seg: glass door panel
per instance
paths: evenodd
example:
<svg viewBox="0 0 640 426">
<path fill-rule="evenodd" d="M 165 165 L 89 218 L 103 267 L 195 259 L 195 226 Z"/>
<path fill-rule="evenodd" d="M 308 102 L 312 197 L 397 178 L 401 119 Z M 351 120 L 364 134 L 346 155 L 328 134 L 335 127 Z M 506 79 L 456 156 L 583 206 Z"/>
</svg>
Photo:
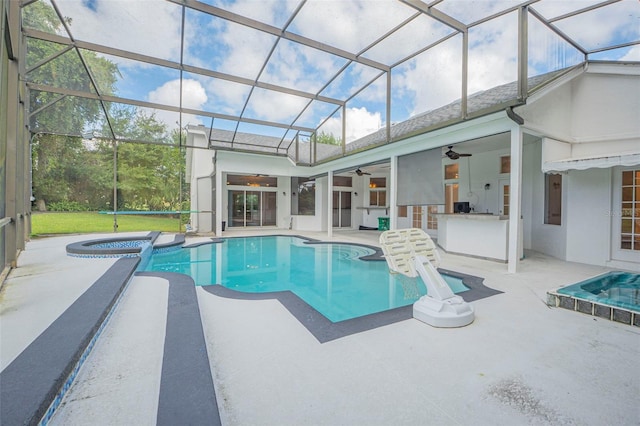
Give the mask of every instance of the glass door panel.
<svg viewBox="0 0 640 426">
<path fill-rule="evenodd" d="M 509 186 L 510 181 L 506 179 L 500 179 L 499 182 L 499 204 L 498 209 L 500 215 L 509 215 L 510 197 L 510 184 Z"/>
<path fill-rule="evenodd" d="M 340 227 L 351 227 L 351 192 L 341 192 L 340 196 L 341 200 L 340 212 L 341 220 Z"/>
<path fill-rule="evenodd" d="M 339 227 L 340 225 L 340 218 L 339 214 L 340 208 L 339 202 L 340 198 L 339 197 L 340 193 L 337 191 L 333 191 L 332 198 L 332 226 L 335 227 Z"/>
<path fill-rule="evenodd" d="M 229 215 L 231 219 L 229 225 L 231 227 L 243 227 L 245 220 L 245 196 L 244 191 L 229 191 Z"/>
<path fill-rule="evenodd" d="M 333 191 L 332 220 L 332 227 L 351 227 L 351 191 Z"/>
<path fill-rule="evenodd" d="M 640 169 L 636 168 L 616 169 L 614 173 L 613 196 L 613 201 L 611 214 L 613 234 L 611 239 L 612 245 L 612 259 L 624 261 L 636 262 L 640 251 Z"/>
<path fill-rule="evenodd" d="M 277 198 L 277 192 L 262 192 L 261 215 L 262 213 L 262 226 L 276 226 Z"/>
<path fill-rule="evenodd" d="M 418 228 L 422 229 L 423 210 L 422 206 L 413 206 L 412 211 L 413 215 L 412 216 L 412 227 L 414 228 Z"/>
<path fill-rule="evenodd" d="M 261 193 L 256 191 L 246 191 L 246 219 L 245 226 L 260 226 L 260 221 L 261 217 L 260 212 L 260 197 Z"/>
</svg>

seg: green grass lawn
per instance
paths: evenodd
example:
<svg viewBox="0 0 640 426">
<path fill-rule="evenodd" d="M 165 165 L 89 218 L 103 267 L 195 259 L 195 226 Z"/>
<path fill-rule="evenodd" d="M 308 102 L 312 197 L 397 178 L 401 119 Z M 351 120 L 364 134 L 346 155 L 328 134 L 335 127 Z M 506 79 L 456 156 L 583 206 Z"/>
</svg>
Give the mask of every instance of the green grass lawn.
<svg viewBox="0 0 640 426">
<path fill-rule="evenodd" d="M 113 232 L 114 220 L 113 215 L 105 214 L 100 214 L 96 212 L 33 212 L 32 217 L 32 236 L 59 234 L 86 233 L 104 233 Z M 184 232 L 184 225 L 179 226 L 179 219 L 166 216 L 142 215 L 117 215 L 118 232 L 147 231 Z"/>
</svg>

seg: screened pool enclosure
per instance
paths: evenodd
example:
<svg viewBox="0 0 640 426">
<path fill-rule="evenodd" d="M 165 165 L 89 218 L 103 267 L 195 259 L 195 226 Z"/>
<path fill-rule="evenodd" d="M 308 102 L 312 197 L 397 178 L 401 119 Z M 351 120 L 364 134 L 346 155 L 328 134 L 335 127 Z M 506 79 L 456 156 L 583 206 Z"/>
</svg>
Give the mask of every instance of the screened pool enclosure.
<svg viewBox="0 0 640 426">
<path fill-rule="evenodd" d="M 573 70 L 597 61 L 637 61 L 640 57 L 640 4 L 635 0 L 604 1 L 498 0 L 227 1 L 165 0 L 125 1 L 87 0 L 2 0 L 2 46 L 0 136 L 0 178 L 2 235 L 0 245 L 6 265 L 13 263 L 28 234 L 32 202 L 76 203 L 92 210 L 182 210 L 189 193 L 185 183 L 184 157 L 186 148 L 241 151 L 289 157 L 295 165 L 314 166 L 525 103 L 527 98 Z M 185 136 L 188 127 L 204 128 L 209 136 L 208 147 L 190 147 Z M 485 97 L 483 92 L 500 86 L 499 96 Z"/>
</svg>

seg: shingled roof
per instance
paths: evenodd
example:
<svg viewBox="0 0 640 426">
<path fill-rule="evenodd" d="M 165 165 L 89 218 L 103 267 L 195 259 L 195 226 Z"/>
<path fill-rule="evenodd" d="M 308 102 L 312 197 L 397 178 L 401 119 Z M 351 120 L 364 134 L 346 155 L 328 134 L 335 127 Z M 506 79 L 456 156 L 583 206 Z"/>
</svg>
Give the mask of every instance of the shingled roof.
<svg viewBox="0 0 640 426">
<path fill-rule="evenodd" d="M 236 132 L 234 140 L 234 132 L 220 129 L 211 129 L 209 137 L 211 147 L 224 149 L 245 150 L 254 152 L 287 155 L 292 159 L 296 161 L 295 144 L 290 141 L 275 137 Z M 427 132 L 463 121 L 461 110 L 461 100 L 459 99 L 451 103 L 436 109 L 416 115 L 406 120 L 392 125 L 391 130 L 391 142 L 399 141 L 414 135 Z M 516 105 L 523 102 L 518 99 L 518 89 L 517 80 L 483 91 L 477 92 L 469 96 L 467 102 L 468 113 L 474 117 L 495 112 L 507 105 Z M 382 127 L 377 131 L 346 144 L 346 153 L 352 153 L 372 148 L 388 142 L 386 128 Z M 341 147 L 336 145 L 316 144 L 316 160 L 322 160 L 343 155 Z M 541 86 L 567 70 L 559 70 L 554 72 L 529 78 L 527 83 L 529 88 Z M 298 146 L 298 163 L 309 164 L 312 156 L 309 141 L 301 141 Z"/>
</svg>

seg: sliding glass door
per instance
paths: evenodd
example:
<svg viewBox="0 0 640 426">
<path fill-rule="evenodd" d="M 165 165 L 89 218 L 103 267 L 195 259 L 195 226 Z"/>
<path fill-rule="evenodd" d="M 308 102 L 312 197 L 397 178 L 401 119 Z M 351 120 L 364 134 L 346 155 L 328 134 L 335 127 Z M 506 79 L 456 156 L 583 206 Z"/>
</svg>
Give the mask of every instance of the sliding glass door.
<svg viewBox="0 0 640 426">
<path fill-rule="evenodd" d="M 277 199 L 276 192 L 272 191 L 255 191 L 229 190 L 229 217 L 231 218 L 230 225 L 232 227 L 267 226 L 276 226 Z"/>
<path fill-rule="evenodd" d="M 333 191 L 333 215 L 332 221 L 333 227 L 343 228 L 347 228 L 351 227 L 351 191 Z"/>
</svg>

